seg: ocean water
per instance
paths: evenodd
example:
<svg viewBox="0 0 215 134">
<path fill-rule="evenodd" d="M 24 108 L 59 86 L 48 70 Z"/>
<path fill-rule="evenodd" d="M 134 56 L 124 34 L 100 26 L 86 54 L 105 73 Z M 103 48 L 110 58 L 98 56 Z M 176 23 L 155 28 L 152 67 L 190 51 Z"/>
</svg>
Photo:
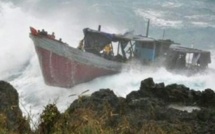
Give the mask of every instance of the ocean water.
<svg viewBox="0 0 215 134">
<path fill-rule="evenodd" d="M 102 88 L 110 88 L 119 96 L 125 97 L 130 92 L 139 89 L 140 81 L 151 76 L 155 82 L 163 82 L 166 84 L 176 83 L 183 84 L 195 90 L 203 90 L 207 88 L 215 89 L 214 79 L 215 77 L 215 71 L 209 70 L 192 76 L 188 76 L 170 73 L 163 68 L 155 69 L 145 68 L 140 71 L 134 68 L 127 72 L 123 72 L 119 74 L 97 78 L 87 83 L 80 84 L 70 89 L 52 87 L 45 85 L 43 79 L 33 44 L 29 37 L 29 27 L 32 26 L 39 29 L 44 29 L 50 32 L 55 32 L 57 38 L 61 38 L 71 46 L 76 47 L 78 43 L 83 37 L 82 29 L 88 27 L 97 29 L 98 25 L 102 25 L 102 30 L 115 33 L 125 33 L 123 32 L 134 30 L 136 34 L 145 34 L 147 21 L 150 18 L 150 29 L 149 36 L 156 38 L 163 38 L 163 32 L 165 29 L 165 34 L 164 38 L 169 38 L 185 46 L 198 48 L 211 51 L 212 57 L 212 62 L 209 67 L 215 70 L 215 39 L 213 35 L 215 35 L 215 1 L 211 0 L 194 0 L 190 1 L 184 0 L 116 0 L 78 0 L 80 1 L 71 0 L 0 0 L 0 79 L 8 81 L 16 88 L 19 93 L 20 99 L 20 106 L 25 116 L 30 115 L 32 119 L 32 127 L 34 127 L 41 112 L 48 103 L 56 103 L 60 111 L 64 111 L 70 104 L 70 103 L 85 91 L 90 90 L 84 94 L 87 95 Z"/>
</svg>

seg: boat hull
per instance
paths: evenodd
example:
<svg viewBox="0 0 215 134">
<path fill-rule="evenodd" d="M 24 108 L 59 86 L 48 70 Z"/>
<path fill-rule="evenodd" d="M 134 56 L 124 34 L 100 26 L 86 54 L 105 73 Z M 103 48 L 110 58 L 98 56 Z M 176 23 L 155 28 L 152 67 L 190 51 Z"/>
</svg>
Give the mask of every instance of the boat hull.
<svg viewBox="0 0 215 134">
<path fill-rule="evenodd" d="M 90 53 L 84 52 L 80 50 L 70 47 L 67 44 L 59 42 L 55 40 L 52 40 L 47 38 L 34 36 L 35 35 L 30 35 L 34 43 L 35 47 L 38 57 L 44 80 L 47 85 L 60 87 L 69 88 L 81 83 L 87 82 L 94 79 L 95 78 L 102 76 L 114 74 L 120 72 L 122 65 L 119 63 L 107 60 L 103 58 Z"/>
</svg>

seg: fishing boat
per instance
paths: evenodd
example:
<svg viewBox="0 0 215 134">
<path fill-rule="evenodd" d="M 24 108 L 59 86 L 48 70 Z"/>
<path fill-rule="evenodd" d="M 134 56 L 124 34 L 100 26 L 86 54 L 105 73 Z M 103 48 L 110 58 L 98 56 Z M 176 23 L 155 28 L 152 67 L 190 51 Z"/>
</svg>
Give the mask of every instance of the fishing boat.
<svg viewBox="0 0 215 134">
<path fill-rule="evenodd" d="M 68 88 L 72 87 L 80 83 L 87 82 L 101 76 L 109 75 L 114 74 L 121 72 L 122 68 L 127 65 L 131 61 L 137 60 L 143 65 L 149 65 L 155 63 L 160 63 L 164 66 L 170 69 L 193 69 L 191 68 L 205 69 L 211 61 L 210 58 L 210 52 L 191 48 L 182 47 L 172 41 L 168 39 L 156 39 L 141 35 L 135 35 L 131 32 L 127 32 L 123 34 L 115 34 L 101 31 L 101 26 L 99 26 L 98 30 L 95 30 L 88 28 L 83 29 L 84 34 L 84 38 L 80 42 L 77 48 L 72 47 L 65 43 L 61 39 L 57 40 L 53 34 L 48 34 L 45 30 L 40 31 L 30 26 L 30 37 L 33 41 L 35 48 L 38 57 L 44 80 L 47 85 Z M 113 51 L 115 47 L 117 50 Z"/>
</svg>

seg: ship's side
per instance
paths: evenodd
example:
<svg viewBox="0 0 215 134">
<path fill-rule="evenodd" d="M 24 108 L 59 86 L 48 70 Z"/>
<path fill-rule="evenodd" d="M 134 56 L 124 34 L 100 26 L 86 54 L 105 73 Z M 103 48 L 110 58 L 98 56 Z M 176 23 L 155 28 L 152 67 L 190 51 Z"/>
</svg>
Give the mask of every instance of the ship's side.
<svg viewBox="0 0 215 134">
<path fill-rule="evenodd" d="M 91 80 L 97 77 L 117 73 L 121 70 L 122 64 L 120 63 L 108 60 L 90 53 L 84 52 L 78 49 L 73 48 L 64 43 L 42 36 L 38 36 L 30 34 L 31 39 L 33 40 L 38 57 L 43 76 L 46 84 L 48 85 L 68 88 L 80 83 L 86 82 Z"/>
</svg>

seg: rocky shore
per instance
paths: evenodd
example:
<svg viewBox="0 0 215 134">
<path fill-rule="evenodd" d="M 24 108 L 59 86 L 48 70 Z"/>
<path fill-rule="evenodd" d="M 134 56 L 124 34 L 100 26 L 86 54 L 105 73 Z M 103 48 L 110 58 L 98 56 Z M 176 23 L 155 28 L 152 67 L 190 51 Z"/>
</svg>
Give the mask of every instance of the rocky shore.
<svg viewBox="0 0 215 134">
<path fill-rule="evenodd" d="M 0 83 L 0 133 L 7 133 L 20 134 L 24 133 L 45 134 L 53 134 L 51 133 L 60 134 L 74 133 L 83 134 L 98 134 L 102 133 L 107 134 L 114 133 L 132 134 L 136 133 L 145 134 L 204 134 L 211 134 L 215 133 L 215 95 L 214 91 L 210 89 L 206 89 L 202 92 L 189 89 L 189 88 L 183 85 L 173 84 L 165 86 L 165 83 L 155 83 L 151 77 L 142 81 L 141 82 L 139 90 L 129 93 L 125 98 L 119 97 L 114 94 L 114 89 L 101 89 L 91 94 L 91 96 L 81 96 L 71 104 L 67 110 L 63 113 L 59 112 L 55 104 L 48 104 L 40 116 L 40 123 L 38 127 L 35 131 L 31 131 L 27 119 L 23 118 L 19 105 L 18 92 L 9 84 L 2 81 Z"/>
<path fill-rule="evenodd" d="M 19 107 L 19 100 L 18 93 L 14 87 L 8 83 L 3 81 L 0 81 L 0 133 L 3 134 L 10 134 L 15 133 L 13 134 L 29 133 L 31 132 L 29 122 L 26 120 L 28 119 L 23 118 L 22 113 Z"/>
</svg>

